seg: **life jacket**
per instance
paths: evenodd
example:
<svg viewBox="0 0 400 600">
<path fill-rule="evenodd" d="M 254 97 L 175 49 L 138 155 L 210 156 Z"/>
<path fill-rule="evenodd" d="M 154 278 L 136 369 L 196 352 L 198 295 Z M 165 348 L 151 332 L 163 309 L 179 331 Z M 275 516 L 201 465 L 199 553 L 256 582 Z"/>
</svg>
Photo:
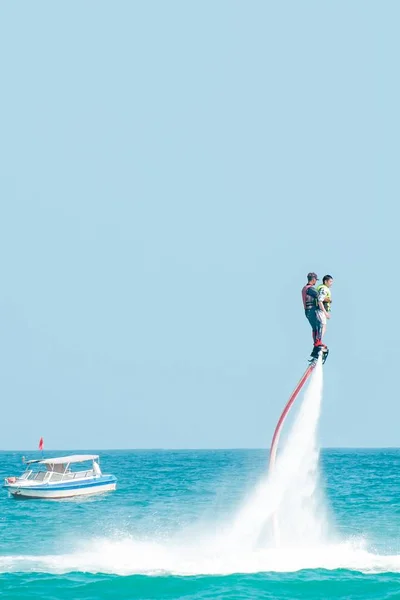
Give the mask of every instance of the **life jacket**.
<svg viewBox="0 0 400 600">
<path fill-rule="evenodd" d="M 331 292 L 329 287 L 324 284 L 322 284 L 317 287 L 318 296 L 322 291 L 323 293 L 323 301 L 324 307 L 327 312 L 331 312 Z"/>
<path fill-rule="evenodd" d="M 313 296 L 308 294 L 308 290 L 314 286 L 312 284 L 308 284 L 303 287 L 302 292 L 302 296 L 303 304 L 305 311 L 314 310 L 316 309 L 316 298 Z"/>
</svg>

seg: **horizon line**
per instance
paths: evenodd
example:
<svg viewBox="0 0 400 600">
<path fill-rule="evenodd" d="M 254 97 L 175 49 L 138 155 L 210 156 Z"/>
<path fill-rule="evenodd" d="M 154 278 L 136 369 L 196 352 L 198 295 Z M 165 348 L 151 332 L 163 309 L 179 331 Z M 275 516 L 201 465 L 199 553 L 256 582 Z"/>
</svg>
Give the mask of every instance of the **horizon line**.
<svg viewBox="0 0 400 600">
<path fill-rule="evenodd" d="M 202 451 L 206 452 L 210 451 L 214 452 L 219 451 L 251 451 L 255 450 L 260 451 L 269 451 L 269 447 L 229 447 L 215 448 L 193 447 L 185 448 L 163 447 L 149 447 L 127 448 L 97 448 L 95 446 L 86 448 L 79 447 L 65 448 L 47 448 L 43 450 L 35 449 L 0 449 L 0 453 L 11 452 L 23 452 L 38 453 L 66 451 L 89 451 L 94 450 L 104 452 L 119 452 L 123 451 L 134 452 L 158 451 L 169 452 Z M 391 450 L 400 449 L 400 446 L 322 446 L 319 450 L 382 450 L 389 449 Z"/>
</svg>

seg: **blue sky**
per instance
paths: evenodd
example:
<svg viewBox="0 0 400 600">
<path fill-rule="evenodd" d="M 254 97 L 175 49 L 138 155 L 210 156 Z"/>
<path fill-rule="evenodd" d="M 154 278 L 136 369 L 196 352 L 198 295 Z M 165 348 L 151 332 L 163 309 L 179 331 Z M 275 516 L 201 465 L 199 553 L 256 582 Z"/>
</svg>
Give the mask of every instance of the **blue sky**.
<svg viewBox="0 0 400 600">
<path fill-rule="evenodd" d="M 0 10 L 2 69 L 0 171 L 0 249 L 1 253 L 0 324 L 0 393 L 2 400 L 1 449 L 35 448 L 41 435 L 47 448 L 203 448 L 268 446 L 281 408 L 304 370 L 312 337 L 301 307 L 300 291 L 309 269 L 334 275 L 333 312 L 326 339 L 332 351 L 326 366 L 321 438 L 323 446 L 399 446 L 398 338 L 399 143 L 398 24 L 400 9 L 396 2 L 293 2 L 88 1 L 81 3 L 3 3 Z"/>
</svg>

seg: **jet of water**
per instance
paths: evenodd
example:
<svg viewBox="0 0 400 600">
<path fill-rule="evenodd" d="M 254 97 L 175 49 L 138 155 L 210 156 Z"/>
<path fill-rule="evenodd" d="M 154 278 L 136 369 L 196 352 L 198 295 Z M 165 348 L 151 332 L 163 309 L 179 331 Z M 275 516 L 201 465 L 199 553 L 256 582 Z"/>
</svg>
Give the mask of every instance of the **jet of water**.
<svg viewBox="0 0 400 600">
<path fill-rule="evenodd" d="M 313 372 L 298 413 L 277 459 L 274 470 L 261 481 L 252 496 L 238 514 L 232 529 L 232 536 L 248 547 L 269 547 L 278 544 L 285 547 L 302 546 L 306 542 L 312 545 L 322 543 L 328 534 L 328 521 L 325 503 L 319 480 L 319 460 L 318 427 L 322 399 L 323 379 L 323 369 L 320 359 Z"/>
</svg>

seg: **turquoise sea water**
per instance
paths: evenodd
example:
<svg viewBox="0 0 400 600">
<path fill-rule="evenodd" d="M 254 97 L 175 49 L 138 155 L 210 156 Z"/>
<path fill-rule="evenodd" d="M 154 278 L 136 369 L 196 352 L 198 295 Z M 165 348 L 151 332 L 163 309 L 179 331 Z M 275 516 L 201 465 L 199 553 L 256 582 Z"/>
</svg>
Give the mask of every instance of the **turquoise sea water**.
<svg viewBox="0 0 400 600">
<path fill-rule="evenodd" d="M 102 469 L 119 477 L 117 492 L 88 498 L 58 501 L 14 500 L 2 489 L 0 497 L 0 593 L 3 598 L 78 599 L 84 600 L 108 598 L 131 599 L 160 598 L 164 599 L 269 598 L 400 598 L 400 449 L 384 450 L 323 450 L 320 457 L 321 483 L 326 531 L 316 545 L 306 534 L 279 548 L 266 536 L 261 535 L 263 496 L 257 504 L 252 495 L 266 472 L 267 452 L 263 450 L 181 451 L 101 451 Z M 21 452 L 2 452 L 0 456 L 0 477 L 18 474 L 21 470 Z M 249 544 L 245 533 L 249 525 L 260 528 Z M 285 516 L 290 528 L 291 514 Z"/>
</svg>

